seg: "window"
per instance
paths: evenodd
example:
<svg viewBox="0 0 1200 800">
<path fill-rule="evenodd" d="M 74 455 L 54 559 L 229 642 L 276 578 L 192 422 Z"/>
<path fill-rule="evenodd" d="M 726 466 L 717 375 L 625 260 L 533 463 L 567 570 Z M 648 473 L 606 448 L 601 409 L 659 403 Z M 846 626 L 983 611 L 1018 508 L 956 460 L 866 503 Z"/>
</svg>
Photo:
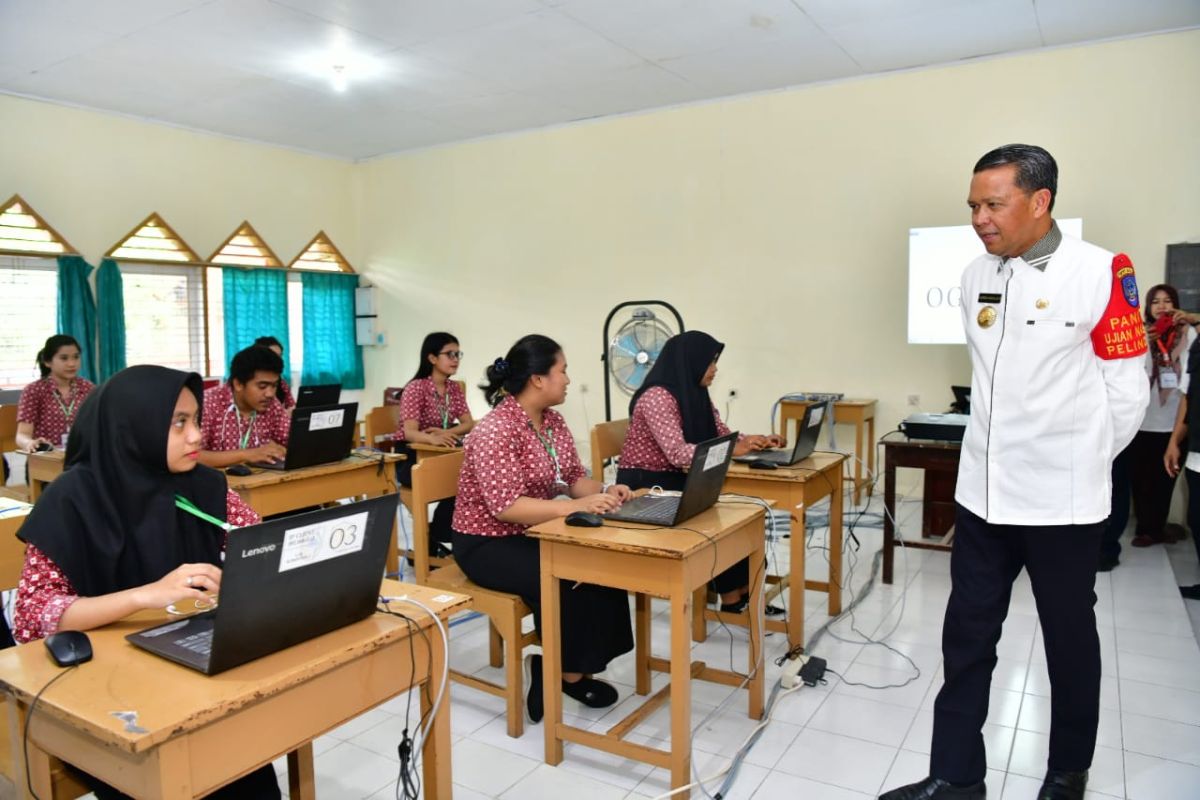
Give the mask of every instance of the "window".
<svg viewBox="0 0 1200 800">
<path fill-rule="evenodd" d="M 67 254 L 77 254 L 75 250 L 31 208 L 18 195 L 14 195 L 0 210 L 0 253 L 16 255 Z"/>
<path fill-rule="evenodd" d="M 205 372 L 203 276 L 200 267 L 160 266 L 145 264 L 126 264 L 121 267 L 124 291 L 127 365 L 156 364 L 187 371 Z"/>
<path fill-rule="evenodd" d="M 209 259 L 209 263 L 223 265 L 253 267 L 281 267 L 283 265 L 248 222 L 242 224 L 217 250 Z"/>
<path fill-rule="evenodd" d="M 232 353 L 225 353 L 224 300 L 222 268 L 210 267 L 207 269 L 208 327 L 210 367 L 209 375 L 221 377 L 225 376 Z M 302 371 L 303 357 L 303 310 L 302 287 L 299 274 L 289 274 L 287 290 L 288 299 L 289 345 L 286 357 L 294 382 L 298 382 Z"/>
<path fill-rule="evenodd" d="M 288 266 L 290 268 L 325 271 L 354 273 L 354 269 L 322 230 Z"/>
<path fill-rule="evenodd" d="M 57 263 L 51 258 L 0 255 L 0 316 L 3 320 L 3 334 L 0 338 L 0 386 L 7 388 L 20 388 L 41 376 L 36 364 L 36 356 L 48 338 L 56 333 L 57 315 Z"/>
</svg>

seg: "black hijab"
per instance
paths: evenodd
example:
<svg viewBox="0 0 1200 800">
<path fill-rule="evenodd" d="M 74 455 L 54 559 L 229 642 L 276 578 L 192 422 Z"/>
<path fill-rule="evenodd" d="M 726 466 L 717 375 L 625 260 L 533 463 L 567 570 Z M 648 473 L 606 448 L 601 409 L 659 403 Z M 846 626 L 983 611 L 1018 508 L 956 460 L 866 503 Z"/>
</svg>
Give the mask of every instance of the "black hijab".
<svg viewBox="0 0 1200 800">
<path fill-rule="evenodd" d="M 676 400 L 680 411 L 684 438 L 688 443 L 697 444 L 715 438 L 717 434 L 711 399 L 707 387 L 699 385 L 711 362 L 723 351 L 724 345 L 708 334 L 700 331 L 688 331 L 668 339 L 641 386 L 634 394 L 630 404 L 630 416 L 642 394 L 651 387 L 660 386 L 668 390 Z"/>
<path fill-rule="evenodd" d="M 171 473 L 167 464 L 168 435 L 179 394 L 186 386 L 202 405 L 203 385 L 200 376 L 149 364 L 124 369 L 91 393 L 82 405 L 69 436 L 64 473 L 48 486 L 17 535 L 43 552 L 58 566 L 81 596 L 97 596 L 154 582 L 183 563 L 220 563 L 223 530 L 176 508 L 174 495 L 181 494 L 209 515 L 226 520 L 226 483 L 223 474 L 198 464 L 191 472 Z"/>
</svg>

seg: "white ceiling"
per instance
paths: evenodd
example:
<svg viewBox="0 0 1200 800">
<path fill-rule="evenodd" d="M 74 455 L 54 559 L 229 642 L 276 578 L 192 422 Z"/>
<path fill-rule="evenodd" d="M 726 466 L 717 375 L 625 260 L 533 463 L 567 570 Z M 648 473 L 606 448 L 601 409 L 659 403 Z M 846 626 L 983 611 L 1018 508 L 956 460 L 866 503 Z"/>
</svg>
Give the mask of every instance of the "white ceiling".
<svg viewBox="0 0 1200 800">
<path fill-rule="evenodd" d="M 743 93 L 1019 51 L 1200 25 L 1200 0 L 99 0 L 0 0 L 0 91 L 110 111 L 354 160 L 447 142 Z M 380 74 L 337 93 L 328 77 L 313 75 L 296 61 L 336 45 L 375 60 Z"/>
</svg>

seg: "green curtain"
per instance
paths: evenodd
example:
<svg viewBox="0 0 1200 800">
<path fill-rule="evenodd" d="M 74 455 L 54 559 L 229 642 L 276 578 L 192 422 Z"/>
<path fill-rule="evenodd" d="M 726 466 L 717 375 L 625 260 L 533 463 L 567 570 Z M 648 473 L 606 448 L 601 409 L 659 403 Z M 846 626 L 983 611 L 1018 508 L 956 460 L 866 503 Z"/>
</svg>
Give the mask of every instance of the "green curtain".
<svg viewBox="0 0 1200 800">
<path fill-rule="evenodd" d="M 126 349 L 123 280 L 118 264 L 110 259 L 103 259 L 97 272 L 96 291 L 98 342 L 98 378 L 103 381 L 126 367 Z"/>
<path fill-rule="evenodd" d="M 93 269 L 82 257 L 75 255 L 58 256 L 57 285 L 57 332 L 73 336 L 79 342 L 81 350 L 81 362 L 79 375 L 94 382 L 97 378 L 95 367 L 95 304 L 88 278 Z"/>
<path fill-rule="evenodd" d="M 311 272 L 301 272 L 303 291 L 303 361 L 302 384 L 319 384 L 340 383 L 344 389 L 361 389 L 365 386 L 362 351 L 356 343 L 355 320 L 355 290 L 358 285 L 358 275 Z"/>
<path fill-rule="evenodd" d="M 226 364 L 222 366 L 222 374 L 227 372 L 229 362 L 237 352 L 253 344 L 254 340 L 263 336 L 275 336 L 284 347 L 285 366 L 284 377 L 290 381 L 290 372 L 286 367 L 290 356 L 289 339 L 287 283 L 288 273 L 282 269 L 247 269 L 224 267 L 223 272 L 223 292 Z"/>
</svg>

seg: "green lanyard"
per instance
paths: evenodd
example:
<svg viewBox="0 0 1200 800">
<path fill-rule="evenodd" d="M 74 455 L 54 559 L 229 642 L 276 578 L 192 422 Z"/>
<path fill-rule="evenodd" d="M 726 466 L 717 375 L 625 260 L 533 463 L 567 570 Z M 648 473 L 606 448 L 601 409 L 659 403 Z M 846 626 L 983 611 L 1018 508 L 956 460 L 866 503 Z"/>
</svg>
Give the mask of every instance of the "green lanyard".
<svg viewBox="0 0 1200 800">
<path fill-rule="evenodd" d="M 53 391 L 54 396 L 63 414 L 65 421 L 70 425 L 73 413 L 78 402 L 78 396 L 74 391 L 74 385 L 72 385 L 72 389 L 70 393 L 71 398 L 71 402 L 69 406 L 63 403 L 60 392 L 55 386 Z"/>
<path fill-rule="evenodd" d="M 449 386 L 447 386 L 445 395 L 442 399 L 442 407 L 441 411 L 442 419 L 442 429 L 449 429 L 449 408 L 450 404 L 449 391 Z"/>
<path fill-rule="evenodd" d="M 554 468 L 556 485 L 567 486 L 562 475 L 559 459 L 551 437 L 543 437 L 541 433 L 537 429 L 533 427 L 531 421 L 530 426 L 552 460 Z"/>
<path fill-rule="evenodd" d="M 240 438 L 239 449 L 247 449 L 248 444 L 256 419 L 256 411 L 252 411 L 250 417 L 248 426 L 244 434 L 240 432 L 241 426 L 241 419 L 240 412 L 235 405 L 234 410 Z"/>
<path fill-rule="evenodd" d="M 210 515 L 200 509 L 189 500 L 181 495 L 175 494 L 175 504 L 177 508 L 214 525 L 228 532 L 233 529 L 233 525 Z"/>
</svg>

